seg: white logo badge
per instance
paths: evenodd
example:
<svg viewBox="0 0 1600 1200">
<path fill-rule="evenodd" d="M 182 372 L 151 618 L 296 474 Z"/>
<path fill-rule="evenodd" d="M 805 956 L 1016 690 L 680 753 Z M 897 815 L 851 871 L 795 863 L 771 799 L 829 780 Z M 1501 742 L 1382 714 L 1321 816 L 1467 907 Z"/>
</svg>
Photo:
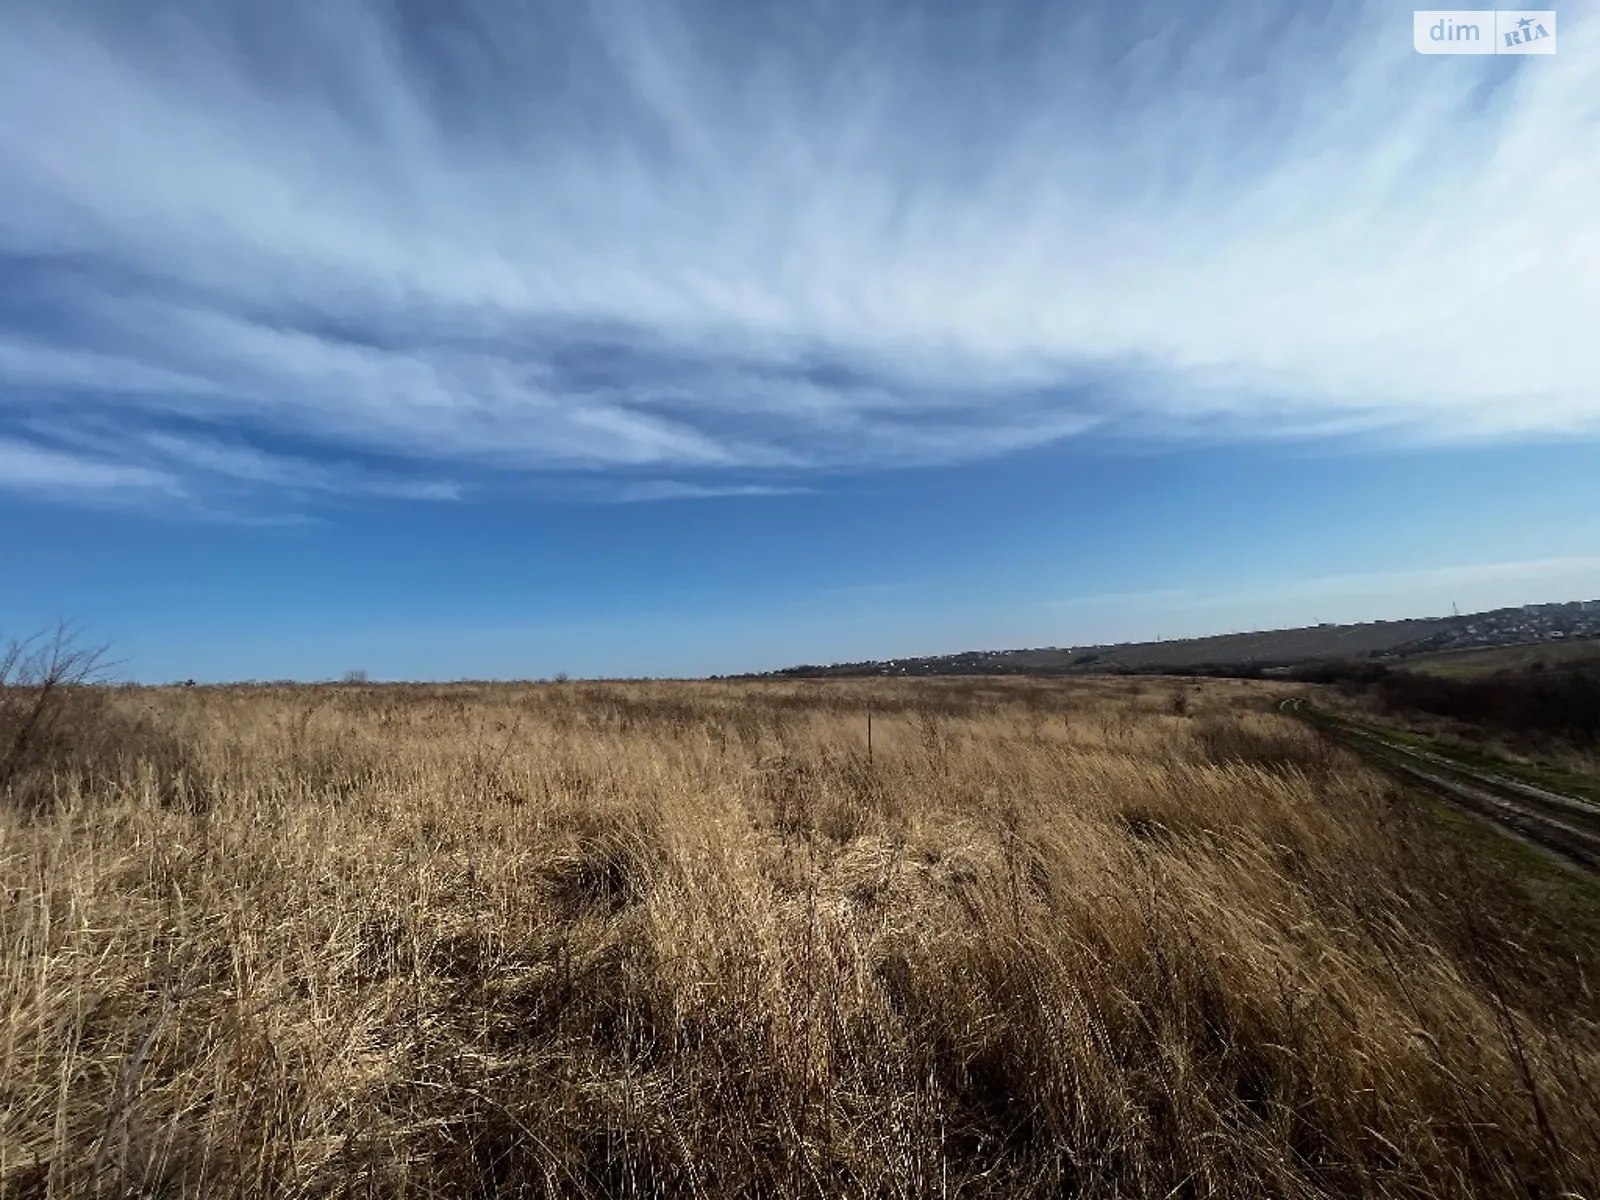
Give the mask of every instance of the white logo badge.
<svg viewBox="0 0 1600 1200">
<path fill-rule="evenodd" d="M 1556 50 L 1556 12 L 1552 10 L 1415 10 L 1414 15 L 1414 46 L 1418 52 L 1426 54 L 1554 54 Z"/>
</svg>

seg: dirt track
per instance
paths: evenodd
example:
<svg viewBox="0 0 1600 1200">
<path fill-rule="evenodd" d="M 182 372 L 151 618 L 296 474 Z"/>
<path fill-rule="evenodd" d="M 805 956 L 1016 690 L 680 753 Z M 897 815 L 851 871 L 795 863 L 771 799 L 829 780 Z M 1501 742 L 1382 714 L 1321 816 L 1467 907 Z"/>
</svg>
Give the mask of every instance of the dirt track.
<svg viewBox="0 0 1600 1200">
<path fill-rule="evenodd" d="M 1506 831 L 1533 842 L 1594 873 L 1600 873 L 1600 805 L 1460 763 L 1440 753 L 1404 745 L 1321 712 L 1297 696 L 1280 702 L 1280 711 L 1311 722 L 1326 735 L 1370 761 L 1415 784 L 1427 787 L 1463 809 L 1487 818 Z"/>
</svg>

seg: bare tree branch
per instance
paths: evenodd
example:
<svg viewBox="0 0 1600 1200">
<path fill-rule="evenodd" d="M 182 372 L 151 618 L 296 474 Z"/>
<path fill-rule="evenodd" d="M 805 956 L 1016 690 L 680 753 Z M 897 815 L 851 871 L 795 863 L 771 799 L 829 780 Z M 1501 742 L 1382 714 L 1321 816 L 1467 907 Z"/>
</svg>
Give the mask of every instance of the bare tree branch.
<svg viewBox="0 0 1600 1200">
<path fill-rule="evenodd" d="M 69 689 L 100 683 L 115 665 L 107 659 L 108 646 L 84 643 L 79 629 L 63 619 L 52 631 L 9 641 L 0 653 L 0 791 L 7 790 L 26 764 L 29 750 L 43 740 L 60 716 L 62 695 Z"/>
</svg>

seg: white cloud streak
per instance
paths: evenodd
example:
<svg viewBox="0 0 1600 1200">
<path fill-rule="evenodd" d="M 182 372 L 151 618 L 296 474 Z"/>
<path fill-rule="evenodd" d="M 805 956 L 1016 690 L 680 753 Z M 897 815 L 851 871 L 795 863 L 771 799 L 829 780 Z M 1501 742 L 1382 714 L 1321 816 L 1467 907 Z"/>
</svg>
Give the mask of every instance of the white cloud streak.
<svg viewBox="0 0 1600 1200">
<path fill-rule="evenodd" d="M 25 266 L 0 317 L 0 421 L 83 404 L 147 440 L 173 419 L 212 426 L 222 440 L 265 429 L 312 440 L 329 455 L 398 454 L 437 469 L 617 467 L 686 471 L 864 468 L 985 458 L 1099 429 L 1145 436 L 1376 436 L 1440 441 L 1600 435 L 1600 24 L 1588 4 L 1561 9 L 1559 55 L 1532 59 L 1419 57 L 1410 47 L 1410 9 L 1224 4 L 1198 22 L 1187 8 L 1132 4 L 1066 17 L 996 4 L 962 14 L 799 3 L 767 15 L 704 3 L 478 4 L 423 34 L 359 0 L 287 1 L 247 30 L 242 3 L 109 6 L 23 0 L 8 6 L 0 49 L 0 256 Z"/>
<path fill-rule="evenodd" d="M 71 499 L 107 502 L 139 501 L 154 498 L 170 499 L 182 496 L 183 490 L 177 478 L 167 472 L 81 456 L 28 442 L 0 437 L 0 490 L 52 494 Z"/>
<path fill-rule="evenodd" d="M 453 500 L 461 498 L 462 489 L 453 482 L 437 480 L 411 480 L 380 475 L 354 464 L 326 465 L 291 456 L 269 454 L 240 443 L 227 443 L 204 438 L 151 434 L 142 439 L 152 455 L 170 467 L 217 476 L 245 485 L 262 485 L 281 490 L 304 492 L 353 493 L 393 499 L 430 500 Z"/>
<path fill-rule="evenodd" d="M 809 489 L 755 484 L 747 485 L 705 485 L 672 480 L 654 480 L 620 485 L 609 497 L 615 503 L 634 503 L 673 500 L 706 499 L 737 497 L 778 496 L 800 494 Z"/>
</svg>

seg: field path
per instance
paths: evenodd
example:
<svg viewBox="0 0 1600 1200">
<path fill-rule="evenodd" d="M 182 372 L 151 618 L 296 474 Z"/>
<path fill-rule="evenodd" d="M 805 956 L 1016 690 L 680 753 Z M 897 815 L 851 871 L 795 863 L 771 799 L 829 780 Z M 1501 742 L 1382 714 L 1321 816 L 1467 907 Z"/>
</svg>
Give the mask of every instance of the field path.
<svg viewBox="0 0 1600 1200">
<path fill-rule="evenodd" d="M 1411 782 L 1423 785 L 1461 808 L 1489 819 L 1503 830 L 1533 842 L 1594 873 L 1600 873 L 1600 806 L 1592 801 L 1540 787 L 1457 761 L 1437 751 L 1410 746 L 1315 708 L 1302 697 L 1291 697 L 1279 703 L 1280 711 L 1313 724 L 1327 736 L 1371 762 Z"/>
</svg>

